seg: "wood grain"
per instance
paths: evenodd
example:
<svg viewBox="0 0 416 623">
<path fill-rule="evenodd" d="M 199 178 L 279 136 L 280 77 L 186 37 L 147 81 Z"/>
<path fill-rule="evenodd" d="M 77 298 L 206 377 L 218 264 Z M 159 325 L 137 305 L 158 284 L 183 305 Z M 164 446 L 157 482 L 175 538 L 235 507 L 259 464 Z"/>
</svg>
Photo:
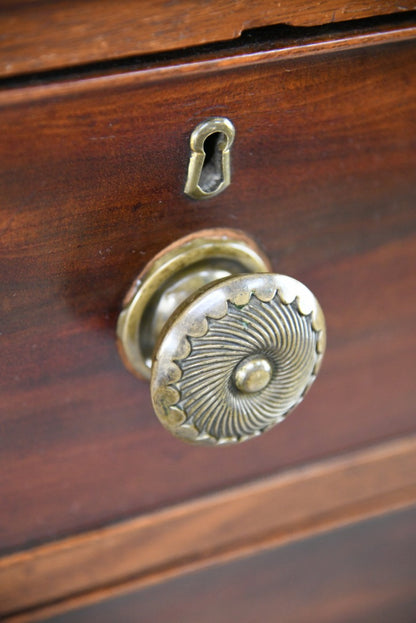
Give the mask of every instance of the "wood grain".
<svg viewBox="0 0 416 623">
<path fill-rule="evenodd" d="M 90 621 L 130 623 L 164 623 L 170 620 L 186 623 L 229 623 L 233 621 L 248 623 L 277 620 L 281 623 L 395 623 L 413 623 L 416 616 L 415 588 L 416 562 L 416 541 L 415 536 L 416 506 L 414 508 L 365 521 L 312 538 L 253 555 L 247 558 L 201 570 L 191 575 L 177 577 L 158 585 L 120 595 L 61 615 L 42 618 L 50 623 L 90 623 Z M 18 617 L 12 623 L 22 623 L 25 619 Z"/>
<path fill-rule="evenodd" d="M 185 62 L 110 75 L 18 87 L 0 92 L 1 297 L 0 444 L 1 550 L 9 552 L 101 526 L 269 474 L 284 468 L 415 431 L 415 309 L 414 267 L 416 248 L 415 184 L 416 54 L 414 40 L 400 41 L 404 33 L 390 32 L 367 44 L 356 38 L 272 48 L 253 56 L 244 48 L 239 56 Z M 236 227 L 255 237 L 269 255 L 276 270 L 300 279 L 316 293 L 328 318 L 328 349 L 321 375 L 305 401 L 286 422 L 257 441 L 224 450 L 191 448 L 169 437 L 152 414 L 147 383 L 138 382 L 123 367 L 115 346 L 115 322 L 125 293 L 145 262 L 169 243 L 200 228 Z M 232 155 L 232 185 L 222 195 L 202 205 L 183 195 L 190 134 L 199 121 L 214 114 L 229 116 L 238 131 Z"/>
<path fill-rule="evenodd" d="M 307 0 L 287 0 L 277 3 L 266 0 L 214 0 L 207 2 L 188 0 L 169 2 L 162 0 L 124 0 L 115 7 L 111 0 L 77 0 L 41 1 L 3 0 L 0 5 L 0 75 L 5 76 L 26 72 L 41 71 L 104 60 L 119 59 L 127 56 L 165 51 L 236 38 L 246 29 L 283 23 L 301 26 L 308 26 L 409 11 L 416 8 L 415 0 L 404 0 L 399 3 L 392 0 L 352 0 L 341 2 L 337 0 L 322 0 L 312 3 Z"/>
<path fill-rule="evenodd" d="M 416 502 L 416 436 L 295 470 L 281 475 L 141 517 L 134 520 L 0 559 L 0 614 L 32 609 L 29 619 L 37 616 L 37 610 L 49 602 L 59 602 L 56 609 L 63 610 L 74 605 L 77 592 L 84 595 L 81 600 L 93 601 L 99 597 L 101 587 L 115 586 L 113 592 L 153 583 L 198 567 L 292 541 L 392 509 L 403 507 Z"/>
</svg>

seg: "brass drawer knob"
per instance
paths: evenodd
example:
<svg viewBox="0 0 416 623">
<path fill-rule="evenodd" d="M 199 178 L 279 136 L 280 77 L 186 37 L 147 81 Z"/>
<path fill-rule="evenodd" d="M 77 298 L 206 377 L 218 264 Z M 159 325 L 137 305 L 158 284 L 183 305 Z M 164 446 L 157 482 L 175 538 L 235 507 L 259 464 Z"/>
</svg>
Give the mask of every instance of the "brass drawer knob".
<svg viewBox="0 0 416 623">
<path fill-rule="evenodd" d="M 177 437 L 195 444 L 215 445 L 241 442 L 259 435 L 283 420 L 290 411 L 301 401 L 317 375 L 325 349 L 325 323 L 323 313 L 314 295 L 302 284 L 291 277 L 269 273 L 268 261 L 252 240 L 240 232 L 229 230 L 207 230 L 180 240 L 169 247 L 148 264 L 128 296 L 119 318 L 117 329 L 121 354 L 128 368 L 141 377 L 150 377 L 152 400 L 156 414 L 164 426 Z"/>
</svg>

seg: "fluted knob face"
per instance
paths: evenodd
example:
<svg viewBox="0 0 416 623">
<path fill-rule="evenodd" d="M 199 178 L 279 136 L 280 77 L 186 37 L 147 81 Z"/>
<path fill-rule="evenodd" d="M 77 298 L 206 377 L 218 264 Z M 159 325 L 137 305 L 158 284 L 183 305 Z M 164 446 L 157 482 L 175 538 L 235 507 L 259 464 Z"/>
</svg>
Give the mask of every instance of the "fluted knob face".
<svg viewBox="0 0 416 623">
<path fill-rule="evenodd" d="M 158 345 L 152 367 L 151 390 L 155 411 L 163 425 L 175 435 L 187 441 L 198 444 L 228 444 L 244 441 L 259 435 L 284 419 L 287 415 L 302 399 L 316 377 L 325 348 L 325 326 L 323 314 L 315 297 L 303 284 L 287 276 L 268 274 L 243 275 L 229 277 L 204 288 L 184 302 L 167 323 Z"/>
</svg>

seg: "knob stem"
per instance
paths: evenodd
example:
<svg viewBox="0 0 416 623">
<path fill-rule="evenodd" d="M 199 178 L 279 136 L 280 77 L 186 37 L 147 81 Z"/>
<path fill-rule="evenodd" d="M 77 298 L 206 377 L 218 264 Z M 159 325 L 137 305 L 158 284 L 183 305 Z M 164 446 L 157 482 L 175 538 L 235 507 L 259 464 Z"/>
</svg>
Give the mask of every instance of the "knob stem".
<svg viewBox="0 0 416 623">
<path fill-rule="evenodd" d="M 166 248 L 152 259 L 135 280 L 124 301 L 123 309 L 118 319 L 117 330 L 119 351 L 127 368 L 141 378 L 150 379 L 154 350 L 162 330 L 179 305 L 200 289 L 217 280 L 243 273 L 259 273 L 271 271 L 269 261 L 253 240 L 242 232 L 234 230 L 218 228 L 198 232 L 182 238 Z"/>
</svg>

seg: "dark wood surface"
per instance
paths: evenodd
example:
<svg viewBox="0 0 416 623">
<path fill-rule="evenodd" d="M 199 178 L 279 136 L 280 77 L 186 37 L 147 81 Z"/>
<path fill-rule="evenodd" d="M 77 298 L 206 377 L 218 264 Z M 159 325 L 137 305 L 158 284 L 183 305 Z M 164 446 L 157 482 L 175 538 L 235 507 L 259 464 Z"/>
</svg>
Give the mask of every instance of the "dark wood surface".
<svg viewBox="0 0 416 623">
<path fill-rule="evenodd" d="M 0 561 L 0 615 L 30 621 L 99 600 L 104 590 L 112 594 L 129 589 L 133 590 L 212 564 L 238 558 L 261 549 L 271 548 L 393 510 L 408 507 L 416 503 L 416 435 L 409 439 L 392 442 L 287 471 L 280 475 L 173 506 L 123 522 L 4 557 Z"/>
<path fill-rule="evenodd" d="M 244 30 L 277 24 L 308 26 L 404 12 L 416 8 L 415 0 L 403 0 L 399 3 L 392 0 L 322 0 L 316 3 L 305 0 L 284 0 L 276 3 L 265 0 L 211 0 L 205 3 L 198 0 L 185 0 L 170 2 L 163 0 L 120 0 L 115 7 L 113 0 L 1 0 L 0 5 L 0 77 L 27 72 L 40 71 L 105 60 L 118 59 L 131 55 L 146 54 L 237 38 Z"/>
<path fill-rule="evenodd" d="M 0 93 L 1 159 L 1 297 L 0 449 L 1 551 L 7 552 L 92 528 L 315 459 L 414 431 L 416 290 L 414 286 L 416 171 L 416 47 L 414 42 L 388 43 L 357 48 L 357 39 L 338 45 L 273 50 L 265 54 L 185 63 L 81 80 L 16 88 Z M 152 413 L 148 387 L 125 371 L 115 347 L 115 323 L 123 296 L 143 264 L 166 245 L 189 232 L 215 226 L 240 228 L 256 238 L 270 256 L 275 270 L 299 278 L 316 293 L 327 316 L 329 347 L 320 377 L 299 409 L 283 424 L 256 441 L 231 449 L 191 448 L 168 436 Z M 218 197 L 202 204 L 184 197 L 183 188 L 188 160 L 188 137 L 198 122 L 214 114 L 229 116 L 238 132 L 232 154 L 233 172 L 231 188 Z"/>
<path fill-rule="evenodd" d="M 216 566 L 142 590 L 47 619 L 49 623 L 88 623 L 92 621 L 130 623 L 195 623 L 229 623 L 235 621 L 242 623 L 254 623 L 260 621 L 288 623 L 413 623 L 416 618 L 415 584 L 416 568 L 416 507 L 412 509 L 366 521 L 303 541 L 268 551 L 224 565 Z"/>
</svg>

